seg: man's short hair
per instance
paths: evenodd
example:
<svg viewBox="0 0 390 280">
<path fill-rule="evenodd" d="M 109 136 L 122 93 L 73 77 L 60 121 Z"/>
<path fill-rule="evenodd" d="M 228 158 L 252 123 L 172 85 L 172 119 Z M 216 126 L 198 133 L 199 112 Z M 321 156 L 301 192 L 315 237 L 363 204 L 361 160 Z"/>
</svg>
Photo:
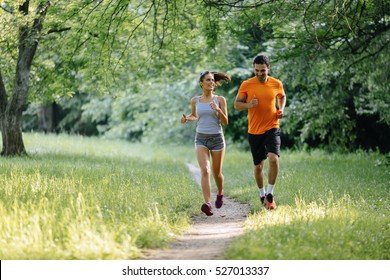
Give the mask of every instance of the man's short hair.
<svg viewBox="0 0 390 280">
<path fill-rule="evenodd" d="M 259 55 L 254 59 L 253 64 L 265 64 L 269 67 L 270 66 L 270 62 L 269 58 L 265 55 Z"/>
</svg>

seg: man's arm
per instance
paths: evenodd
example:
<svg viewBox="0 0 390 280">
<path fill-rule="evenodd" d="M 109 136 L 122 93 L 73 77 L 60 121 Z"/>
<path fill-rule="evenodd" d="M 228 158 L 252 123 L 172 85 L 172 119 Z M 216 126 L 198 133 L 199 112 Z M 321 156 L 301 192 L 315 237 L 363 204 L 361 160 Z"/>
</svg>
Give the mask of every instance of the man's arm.
<svg viewBox="0 0 390 280">
<path fill-rule="evenodd" d="M 278 108 L 279 106 L 278 117 L 279 119 L 283 118 L 284 114 L 284 111 L 286 103 L 286 96 L 284 90 L 281 96 L 278 96 Z"/>
<path fill-rule="evenodd" d="M 286 96 L 284 90 L 283 93 L 279 98 L 278 96 L 278 100 L 279 110 L 284 111 L 284 110 L 286 103 Z"/>
<path fill-rule="evenodd" d="M 246 110 L 252 108 L 257 107 L 258 103 L 256 96 L 248 103 L 247 103 L 245 98 L 242 96 L 238 94 L 237 95 L 234 104 L 234 108 L 237 110 Z"/>
</svg>

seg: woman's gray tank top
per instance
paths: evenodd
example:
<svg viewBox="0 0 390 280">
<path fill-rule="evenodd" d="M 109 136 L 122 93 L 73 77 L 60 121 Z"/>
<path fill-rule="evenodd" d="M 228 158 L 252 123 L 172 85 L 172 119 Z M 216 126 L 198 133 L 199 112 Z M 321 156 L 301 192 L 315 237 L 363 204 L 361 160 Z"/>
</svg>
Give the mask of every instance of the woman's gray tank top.
<svg viewBox="0 0 390 280">
<path fill-rule="evenodd" d="M 217 115 L 217 112 L 212 109 L 211 110 L 210 103 L 201 103 L 200 100 L 200 96 L 196 96 L 196 113 L 198 118 L 196 131 L 197 133 L 210 134 L 221 134 L 222 132 L 222 126 L 220 120 Z M 214 96 L 214 102 L 219 106 L 218 100 L 217 96 Z"/>
</svg>

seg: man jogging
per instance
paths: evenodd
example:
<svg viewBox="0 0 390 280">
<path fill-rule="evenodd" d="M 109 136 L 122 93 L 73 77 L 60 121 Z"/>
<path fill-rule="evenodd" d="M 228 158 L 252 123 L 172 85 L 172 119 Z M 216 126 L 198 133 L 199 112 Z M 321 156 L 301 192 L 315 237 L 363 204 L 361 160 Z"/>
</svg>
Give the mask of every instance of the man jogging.
<svg viewBox="0 0 390 280">
<path fill-rule="evenodd" d="M 254 175 L 259 191 L 261 203 L 268 209 L 275 209 L 276 205 L 274 197 L 274 189 L 279 169 L 279 159 L 281 140 L 280 136 L 279 119 L 283 118 L 283 113 L 286 102 L 286 96 L 281 81 L 268 75 L 270 70 L 270 62 L 268 57 L 264 55 L 259 55 L 254 60 L 253 64 L 255 76 L 243 82 L 240 87 L 234 103 L 234 108 L 238 110 L 248 110 L 248 139 L 253 159 L 254 167 Z M 264 178 L 263 172 L 266 158 L 269 158 L 268 181 L 268 186 L 266 191 L 263 182 Z M 276 98 L 278 101 L 278 109 L 276 106 Z"/>
</svg>

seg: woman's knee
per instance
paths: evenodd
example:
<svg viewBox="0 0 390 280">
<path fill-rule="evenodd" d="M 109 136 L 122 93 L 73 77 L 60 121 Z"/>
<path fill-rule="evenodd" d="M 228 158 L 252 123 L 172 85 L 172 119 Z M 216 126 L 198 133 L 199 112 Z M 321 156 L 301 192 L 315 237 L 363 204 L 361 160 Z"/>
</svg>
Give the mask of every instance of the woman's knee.
<svg viewBox="0 0 390 280">
<path fill-rule="evenodd" d="M 200 168 L 201 174 L 203 176 L 210 176 L 210 166 L 205 166 Z"/>
</svg>

